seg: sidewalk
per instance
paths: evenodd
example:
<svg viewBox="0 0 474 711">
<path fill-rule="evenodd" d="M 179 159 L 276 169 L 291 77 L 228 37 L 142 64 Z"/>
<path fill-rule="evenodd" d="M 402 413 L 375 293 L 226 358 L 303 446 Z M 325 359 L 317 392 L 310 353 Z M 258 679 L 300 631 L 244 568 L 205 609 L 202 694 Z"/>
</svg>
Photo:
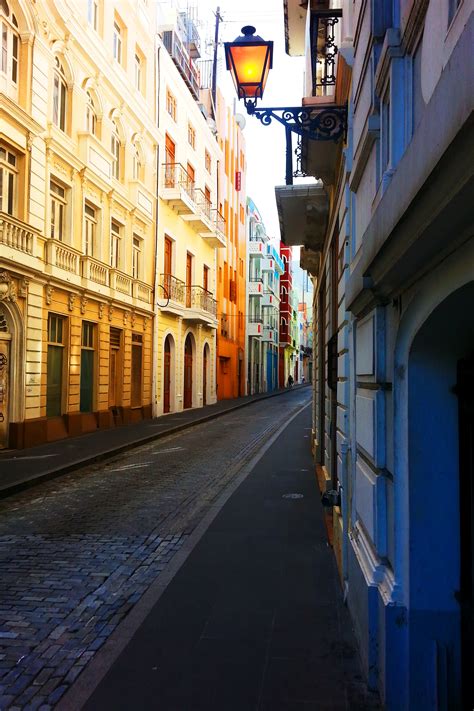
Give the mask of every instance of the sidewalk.
<svg viewBox="0 0 474 711">
<path fill-rule="evenodd" d="M 94 670 L 84 672 L 59 708 L 89 711 L 132 709 L 170 711 L 363 711 L 380 709 L 377 699 L 366 691 L 348 610 L 344 605 L 333 553 L 327 545 L 318 490 L 307 439 L 312 417 L 307 407 L 292 420 L 226 502 L 216 516 L 131 637 L 114 640 L 120 652 L 106 674 L 109 651 L 105 648 Z"/>
<path fill-rule="evenodd" d="M 263 394 L 221 401 L 209 406 L 187 410 L 132 424 L 85 434 L 72 438 L 68 438 L 26 449 L 0 451 L 0 499 L 43 481 L 107 458 L 162 437 L 213 419 L 229 412 L 267 398 L 285 394 L 289 390 L 285 389 Z"/>
</svg>

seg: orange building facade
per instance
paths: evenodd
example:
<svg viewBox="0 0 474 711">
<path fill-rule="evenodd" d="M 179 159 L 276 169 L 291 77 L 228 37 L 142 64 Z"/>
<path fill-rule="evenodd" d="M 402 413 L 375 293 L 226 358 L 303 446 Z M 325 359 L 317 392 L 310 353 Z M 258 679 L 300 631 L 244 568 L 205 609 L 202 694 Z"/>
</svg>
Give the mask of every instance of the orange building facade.
<svg viewBox="0 0 474 711">
<path fill-rule="evenodd" d="M 225 104 L 223 97 L 218 93 L 216 111 L 218 141 L 223 153 L 223 165 L 219 166 L 219 210 L 224 215 L 226 227 L 226 248 L 217 250 L 217 305 L 218 315 L 216 377 L 218 400 L 234 398 L 245 394 L 245 374 L 244 369 L 246 288 L 245 277 L 246 251 L 245 216 L 246 197 L 245 182 L 245 148 L 243 134 L 238 122 L 239 120 Z"/>
</svg>

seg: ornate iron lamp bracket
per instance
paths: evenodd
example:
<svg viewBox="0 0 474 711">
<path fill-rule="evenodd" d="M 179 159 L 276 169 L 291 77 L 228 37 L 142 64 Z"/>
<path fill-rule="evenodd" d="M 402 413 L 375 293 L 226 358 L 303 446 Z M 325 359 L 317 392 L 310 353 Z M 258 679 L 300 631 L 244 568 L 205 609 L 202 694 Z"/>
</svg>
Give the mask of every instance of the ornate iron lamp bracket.
<svg viewBox="0 0 474 711">
<path fill-rule="evenodd" d="M 255 101 L 246 99 L 245 104 L 248 114 L 256 117 L 265 126 L 270 125 L 273 119 L 282 124 L 287 130 L 316 141 L 337 141 L 346 136 L 347 126 L 347 106 L 334 106 L 325 108 L 315 107 L 257 107 Z"/>
</svg>

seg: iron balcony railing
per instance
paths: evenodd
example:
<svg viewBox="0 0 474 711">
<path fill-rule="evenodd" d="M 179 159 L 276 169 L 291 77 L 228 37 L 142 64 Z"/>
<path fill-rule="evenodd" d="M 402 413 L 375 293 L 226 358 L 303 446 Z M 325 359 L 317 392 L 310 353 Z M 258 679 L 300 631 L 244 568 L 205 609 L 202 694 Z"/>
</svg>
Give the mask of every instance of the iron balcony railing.
<svg viewBox="0 0 474 711">
<path fill-rule="evenodd" d="M 186 286 L 186 308 L 195 308 L 199 310 L 204 311 L 216 317 L 217 313 L 217 301 L 213 298 L 212 293 L 200 286 Z"/>
<path fill-rule="evenodd" d="M 213 298 L 212 293 L 200 286 L 189 285 L 170 274 L 161 274 L 161 284 L 164 290 L 166 298 L 176 302 L 188 308 L 193 308 L 210 313 L 215 317 L 217 313 L 217 301 Z"/>
<path fill-rule="evenodd" d="M 165 163 L 163 166 L 163 176 L 165 188 L 172 189 L 183 189 L 194 202 L 195 191 L 196 192 L 194 182 L 183 165 L 179 163 Z"/>
<path fill-rule="evenodd" d="M 335 86 L 336 80 L 336 69 L 338 49 L 337 42 L 337 25 L 342 15 L 342 9 L 329 9 L 327 10 L 319 10 L 311 14 L 311 52 L 313 91 L 313 96 L 323 96 L 329 94 L 328 87 Z"/>
<path fill-rule="evenodd" d="M 178 36 L 173 30 L 163 31 L 163 44 L 173 60 L 185 82 L 196 100 L 199 100 L 199 91 L 200 85 L 199 72 Z"/>
<path fill-rule="evenodd" d="M 194 189 L 194 200 L 197 205 L 201 210 L 204 215 L 211 221 L 211 215 L 212 209 L 210 200 L 205 193 L 205 192 L 200 189 Z"/>
<path fill-rule="evenodd" d="M 222 215 L 218 209 L 213 209 L 212 212 L 215 220 L 216 226 L 218 231 L 224 235 L 225 235 L 226 225 L 226 221 L 223 215 Z"/>
<path fill-rule="evenodd" d="M 251 315 L 253 316 L 249 316 L 248 321 L 250 323 L 258 323 L 263 324 L 263 315 Z"/>
<path fill-rule="evenodd" d="M 161 274 L 161 284 L 164 290 L 166 298 L 184 305 L 185 299 L 185 294 L 186 286 L 184 282 L 169 274 Z"/>
</svg>

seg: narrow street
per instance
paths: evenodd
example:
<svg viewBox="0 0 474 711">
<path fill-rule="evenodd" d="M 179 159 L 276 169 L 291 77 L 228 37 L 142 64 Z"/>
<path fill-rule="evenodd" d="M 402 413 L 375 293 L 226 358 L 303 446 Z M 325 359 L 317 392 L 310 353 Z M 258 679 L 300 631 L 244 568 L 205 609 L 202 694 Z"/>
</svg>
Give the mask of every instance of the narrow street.
<svg viewBox="0 0 474 711">
<path fill-rule="evenodd" d="M 119 457 L 39 485 L 0 502 L 1 587 L 0 708 L 53 708 L 66 693 L 61 708 L 82 708 L 94 686 L 100 683 L 86 708 L 255 709 L 304 708 L 365 708 L 348 612 L 343 606 L 334 561 L 326 542 L 308 445 L 310 391 L 301 389 L 251 406 L 141 447 Z M 232 484 L 280 427 L 300 411 L 228 501 L 196 546 L 192 536 L 227 485 Z M 164 592 L 133 636 L 129 621 L 161 577 L 165 577 L 177 553 L 188 547 L 189 556 Z M 110 653 L 108 645 L 122 653 L 101 684 L 100 679 L 118 652 Z"/>
</svg>

